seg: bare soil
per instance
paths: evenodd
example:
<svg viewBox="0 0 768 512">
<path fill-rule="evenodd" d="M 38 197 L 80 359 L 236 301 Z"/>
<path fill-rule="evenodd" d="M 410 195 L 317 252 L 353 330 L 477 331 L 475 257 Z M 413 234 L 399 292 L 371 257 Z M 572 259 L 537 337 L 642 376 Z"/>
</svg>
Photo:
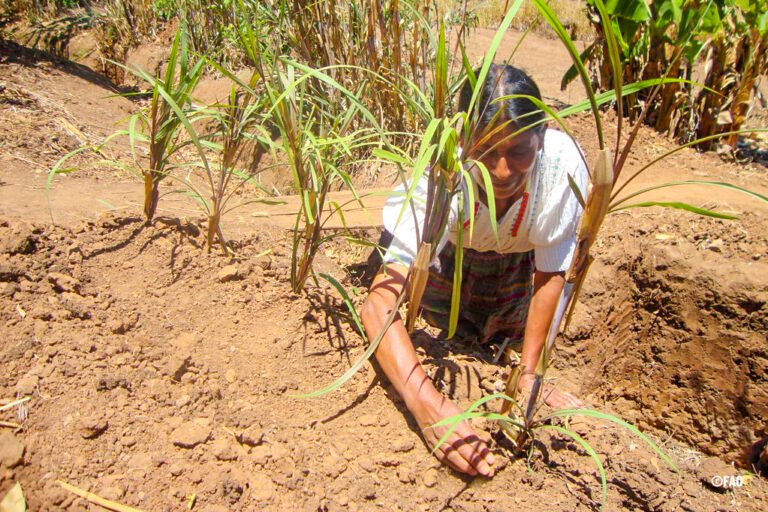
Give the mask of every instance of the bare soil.
<svg viewBox="0 0 768 512">
<path fill-rule="evenodd" d="M 45 199 L 45 172 L 65 153 L 114 131 L 134 105 L 111 95 L 110 85 L 87 68 L 1 43 L 0 68 L 0 401 L 29 395 L 28 403 L 0 413 L 0 421 L 21 424 L 20 428 L 0 427 L 0 495 L 20 481 L 32 510 L 98 510 L 95 506 L 61 489 L 58 479 L 143 510 L 186 510 L 194 496 L 193 510 L 593 510 L 599 508 L 601 484 L 590 456 L 566 437 L 541 434 L 533 459 L 504 457 L 503 442 L 493 442 L 503 466 L 493 480 L 462 478 L 432 459 L 404 406 L 373 364 L 365 366 L 342 390 L 310 401 L 291 397 L 321 387 L 343 373 L 365 349 L 334 292 L 321 282 L 300 296 L 289 293 L 290 233 L 280 219 L 247 209 L 226 221 L 238 257 L 229 259 L 205 252 L 203 222 L 190 203 L 171 196 L 161 199 L 161 217 L 150 227 L 139 218 L 140 184 L 125 173 L 93 170 L 57 178 L 50 195 L 56 224 L 51 222 Z M 741 215 L 738 222 L 721 221 L 649 209 L 627 211 L 609 217 L 573 323 L 559 348 L 552 378 L 596 408 L 631 421 L 664 447 L 682 471 L 674 473 L 626 430 L 593 420 L 573 418 L 569 425 L 597 449 L 609 475 L 608 510 L 765 510 L 768 506 L 768 482 L 757 476 L 738 488 L 713 487 L 711 478 L 766 471 L 768 452 L 759 460 L 768 432 L 768 230 L 765 204 L 715 187 L 673 197 Z M 413 338 L 431 377 L 445 393 L 463 405 L 499 388 L 508 373 L 485 348 L 442 340 L 432 329 L 419 329 Z M 740 167 L 687 149 L 649 172 L 633 188 L 664 180 L 706 179 L 746 185 L 765 195 L 768 185 L 763 166 Z M 337 241 L 318 256 L 318 269 L 343 281 L 359 304 L 374 266 L 368 251 Z M 643 129 L 629 164 L 631 170 L 673 146 L 664 138 Z M 555 42 L 536 39 L 541 65 L 568 67 Z M 588 118 L 579 118 L 572 125 L 588 156 L 596 150 Z M 555 97 L 558 83 L 539 78 L 545 96 Z M 374 240 L 380 232 L 375 226 L 359 233 Z M 478 423 L 479 430 L 494 435 L 492 424 Z"/>
</svg>

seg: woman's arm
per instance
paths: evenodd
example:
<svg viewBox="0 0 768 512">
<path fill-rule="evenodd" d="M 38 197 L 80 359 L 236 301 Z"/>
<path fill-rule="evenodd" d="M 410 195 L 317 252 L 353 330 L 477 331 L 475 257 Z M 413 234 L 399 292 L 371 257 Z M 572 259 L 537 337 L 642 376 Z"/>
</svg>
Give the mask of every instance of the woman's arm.
<svg viewBox="0 0 768 512">
<path fill-rule="evenodd" d="M 564 272 L 544 272 L 536 270 L 534 274 L 534 290 L 529 307 L 520 364 L 525 366 L 525 374 L 521 377 L 519 386 L 521 390 L 529 390 L 534 380 L 533 374 L 537 364 L 565 282 Z M 546 404 L 552 407 L 559 408 L 579 407 L 583 404 L 571 394 L 551 388 L 542 393 Z"/>
<path fill-rule="evenodd" d="M 411 340 L 398 314 L 381 340 L 376 352 L 376 358 L 384 372 L 413 415 L 422 431 L 429 446 L 434 447 L 447 429 L 446 427 L 436 428 L 430 427 L 443 419 L 463 412 L 453 403 L 444 397 L 435 387 L 421 366 Z M 485 476 L 492 476 L 494 459 L 487 446 L 472 429 L 467 422 L 462 422 L 449 439 L 435 452 L 439 459 L 457 471 L 473 475 L 480 473 Z M 400 265 L 388 265 L 386 274 L 381 270 L 373 281 L 368 298 L 362 308 L 361 317 L 369 339 L 373 340 L 381 330 L 395 305 L 398 296 L 406 285 L 407 267 Z"/>
</svg>

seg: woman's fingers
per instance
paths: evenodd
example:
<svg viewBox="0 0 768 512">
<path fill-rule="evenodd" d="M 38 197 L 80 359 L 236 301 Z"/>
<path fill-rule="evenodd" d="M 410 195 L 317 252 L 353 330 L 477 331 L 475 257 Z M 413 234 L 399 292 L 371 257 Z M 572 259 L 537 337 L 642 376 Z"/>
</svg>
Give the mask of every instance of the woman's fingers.
<svg viewBox="0 0 768 512">
<path fill-rule="evenodd" d="M 555 388 L 546 388 L 544 394 L 544 402 L 551 407 L 559 409 L 570 408 L 579 408 L 583 406 L 583 402 L 570 393 L 560 391 Z"/>
<path fill-rule="evenodd" d="M 541 397 L 547 405 L 555 409 L 580 408 L 584 406 L 583 402 L 570 393 L 558 390 L 555 386 L 545 385 L 541 393 Z M 533 382 L 533 377 L 526 379 L 526 382 L 521 381 L 519 388 L 525 394 L 529 393 Z"/>
<path fill-rule="evenodd" d="M 480 474 L 489 477 L 493 475 L 493 469 L 494 457 L 485 442 L 481 439 L 477 435 L 465 421 L 459 427 L 437 451 L 438 458 L 449 465 L 457 471 L 472 475 Z M 439 439 L 432 439 L 435 444 Z"/>
</svg>

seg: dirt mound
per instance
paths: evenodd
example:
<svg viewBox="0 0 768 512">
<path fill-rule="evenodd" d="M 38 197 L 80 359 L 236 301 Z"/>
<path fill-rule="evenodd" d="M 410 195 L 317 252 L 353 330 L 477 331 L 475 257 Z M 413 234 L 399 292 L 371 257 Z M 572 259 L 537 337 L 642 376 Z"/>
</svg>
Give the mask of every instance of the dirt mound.
<svg viewBox="0 0 768 512">
<path fill-rule="evenodd" d="M 768 434 L 768 344 L 768 244 L 761 216 L 747 213 L 739 223 L 665 214 L 663 223 L 643 222 L 640 228 L 632 218 L 610 223 L 605 241 L 607 248 L 593 267 L 583 300 L 586 306 L 572 339 L 586 338 L 580 363 L 590 365 L 591 377 L 584 388 L 601 399 L 611 402 L 617 410 L 628 411 L 628 417 L 642 426 L 657 428 L 705 453 L 721 456 L 750 468 L 753 445 Z"/>
</svg>

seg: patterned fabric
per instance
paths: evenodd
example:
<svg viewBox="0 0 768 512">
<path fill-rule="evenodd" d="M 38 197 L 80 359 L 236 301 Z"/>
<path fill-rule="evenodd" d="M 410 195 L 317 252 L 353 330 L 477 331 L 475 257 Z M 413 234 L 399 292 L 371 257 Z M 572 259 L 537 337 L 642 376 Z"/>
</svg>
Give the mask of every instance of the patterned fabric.
<svg viewBox="0 0 768 512">
<path fill-rule="evenodd" d="M 456 337 L 476 340 L 481 343 L 500 342 L 505 338 L 510 338 L 509 344 L 517 351 L 521 349 L 532 289 L 532 278 L 535 267 L 534 251 L 503 254 L 464 249 L 460 314 Z M 455 262 L 455 246 L 449 242 L 438 256 L 438 263 L 430 266 L 430 274 L 422 301 L 422 315 L 430 325 L 444 330 L 448 329 Z"/>
<path fill-rule="evenodd" d="M 588 173 L 581 157 L 579 148 L 567 134 L 547 128 L 544 144 L 526 184 L 528 194 L 521 197 L 495 221 L 496 229 L 489 208 L 479 200 L 474 203 L 474 213 L 469 206 L 469 180 L 462 181 L 460 192 L 452 197 L 445 234 L 436 244 L 438 254 L 447 243 L 457 243 L 459 230 L 464 226 L 463 246 L 477 251 L 501 253 L 519 253 L 535 250 L 536 269 L 547 272 L 567 271 L 575 251 L 577 228 L 583 212 L 578 200 L 571 187 L 570 180 L 577 184 L 583 198 L 587 195 Z M 406 186 L 402 183 L 393 191 L 383 208 L 382 217 L 385 228 L 393 234 L 393 240 L 384 256 L 385 263 L 398 263 L 408 266 L 414 261 L 418 248 L 419 235 L 423 230 L 429 182 L 429 171 L 425 171 L 416 183 L 409 183 L 408 187 L 413 187 L 412 204 L 406 205 Z M 475 216 L 472 238 L 467 232 L 469 214 Z M 462 210 L 468 215 L 459 220 L 459 201 L 464 201 Z"/>
</svg>

